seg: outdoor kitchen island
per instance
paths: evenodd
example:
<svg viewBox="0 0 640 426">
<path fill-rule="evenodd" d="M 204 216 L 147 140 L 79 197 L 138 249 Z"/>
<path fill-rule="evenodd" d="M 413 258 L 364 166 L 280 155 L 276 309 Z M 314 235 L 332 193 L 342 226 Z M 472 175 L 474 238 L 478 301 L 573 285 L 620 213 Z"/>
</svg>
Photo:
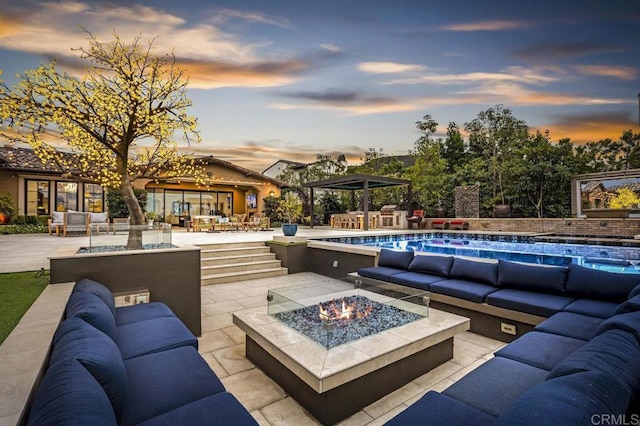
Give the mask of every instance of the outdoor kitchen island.
<svg viewBox="0 0 640 426">
<path fill-rule="evenodd" d="M 321 422 L 328 425 L 338 422 L 443 363 L 453 358 L 453 337 L 469 329 L 469 319 L 433 309 L 428 308 L 429 293 L 416 290 L 406 295 L 406 286 L 400 293 L 394 284 L 377 285 L 363 285 L 360 281 L 327 279 L 323 282 L 283 288 L 267 292 L 268 305 L 233 313 L 233 322 L 246 333 L 246 356 Z"/>
</svg>

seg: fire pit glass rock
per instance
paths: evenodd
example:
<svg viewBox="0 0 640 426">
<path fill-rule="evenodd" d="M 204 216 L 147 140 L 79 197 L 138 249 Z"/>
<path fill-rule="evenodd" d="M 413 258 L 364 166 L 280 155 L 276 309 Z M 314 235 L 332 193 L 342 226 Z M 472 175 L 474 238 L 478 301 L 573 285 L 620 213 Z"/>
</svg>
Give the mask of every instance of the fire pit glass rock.
<svg viewBox="0 0 640 426">
<path fill-rule="evenodd" d="M 291 328 L 299 332 L 328 349 L 340 345 L 393 328 L 398 327 L 423 318 L 423 315 L 401 309 L 390 304 L 380 303 L 360 295 L 351 295 L 304 307 L 274 313 L 273 316 Z"/>
</svg>

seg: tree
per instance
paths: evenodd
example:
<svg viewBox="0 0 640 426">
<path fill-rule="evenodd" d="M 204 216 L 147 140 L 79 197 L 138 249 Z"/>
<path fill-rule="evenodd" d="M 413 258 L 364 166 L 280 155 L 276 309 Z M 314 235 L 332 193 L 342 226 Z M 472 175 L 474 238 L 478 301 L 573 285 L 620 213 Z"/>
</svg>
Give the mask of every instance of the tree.
<svg viewBox="0 0 640 426">
<path fill-rule="evenodd" d="M 178 153 L 178 142 L 171 137 L 180 132 L 185 143 L 200 141 L 196 118 L 186 114 L 191 102 L 186 95 L 187 80 L 177 65 L 173 53 L 156 55 L 154 51 L 154 39 L 144 44 L 138 35 L 131 44 L 125 43 L 116 33 L 112 42 L 102 43 L 86 30 L 90 47 L 75 49 L 87 64 L 84 76 L 78 77 L 58 70 L 55 61 L 49 65 L 42 65 L 19 76 L 18 85 L 10 89 L 4 82 L 0 82 L 0 119 L 9 129 L 4 132 L 4 137 L 29 143 L 43 161 L 53 161 L 65 172 L 65 176 L 82 181 L 97 182 L 106 188 L 117 188 L 127 206 L 132 226 L 144 223 L 144 213 L 134 194 L 131 183 L 140 178 L 193 176 L 200 185 L 205 182 L 204 171 L 190 155 Z M 131 226 L 127 248 L 131 249 L 142 248 L 142 227 Z M 67 153 L 57 150 L 48 141 L 53 136 L 66 144 Z"/>
<path fill-rule="evenodd" d="M 628 188 L 622 188 L 617 191 L 617 195 L 610 200 L 609 205 L 610 208 L 618 209 L 622 209 L 634 207 L 640 204 L 640 198 L 637 193 Z"/>
<path fill-rule="evenodd" d="M 528 139 L 528 127 L 525 122 L 514 117 L 510 109 L 498 105 L 479 113 L 477 118 L 470 122 L 465 124 L 465 129 L 469 134 L 469 149 L 472 154 L 483 159 L 490 174 L 491 202 L 506 204 L 505 190 L 508 185 L 506 178 L 506 165 L 512 157 L 516 148 Z"/>
<path fill-rule="evenodd" d="M 413 190 L 416 198 L 424 208 L 429 210 L 441 206 L 443 186 L 447 163 L 441 156 L 441 147 L 440 143 L 431 139 L 431 135 L 435 133 L 438 123 L 433 120 L 430 115 L 425 115 L 422 121 L 416 122 L 416 127 L 424 134 L 414 143 L 414 149 L 410 153 L 416 157 L 415 164 L 406 170 L 406 174 L 412 182 Z"/>
</svg>

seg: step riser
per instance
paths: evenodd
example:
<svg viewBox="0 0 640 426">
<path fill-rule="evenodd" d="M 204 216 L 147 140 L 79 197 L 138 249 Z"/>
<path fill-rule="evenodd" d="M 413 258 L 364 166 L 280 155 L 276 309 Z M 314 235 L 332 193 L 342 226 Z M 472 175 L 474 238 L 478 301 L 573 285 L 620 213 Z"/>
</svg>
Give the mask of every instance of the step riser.
<svg viewBox="0 0 640 426">
<path fill-rule="evenodd" d="M 265 247 L 265 242 L 236 242 L 234 243 L 223 243 L 211 244 L 197 245 L 203 250 L 227 249 L 239 248 L 256 247 Z"/>
<path fill-rule="evenodd" d="M 208 258 L 200 259 L 203 267 L 209 266 L 222 265 L 231 265 L 241 263 L 262 261 L 275 260 L 276 258 L 275 253 L 269 253 L 267 254 L 263 254 L 246 256 L 230 257 Z"/>
<path fill-rule="evenodd" d="M 281 267 L 281 262 L 277 260 L 272 261 L 247 264 L 227 265 L 217 265 L 213 267 L 202 268 L 202 275 L 221 274 L 235 272 L 253 271 L 258 270 L 273 268 L 277 268 Z"/>
<path fill-rule="evenodd" d="M 278 276 L 287 275 L 287 268 L 270 271 L 262 271 L 258 273 L 238 274 L 230 276 L 216 277 L 204 277 L 201 282 L 201 285 L 212 285 L 233 282 L 254 279 L 264 278 Z"/>
<path fill-rule="evenodd" d="M 206 259 L 219 257 L 240 256 L 247 256 L 257 254 L 265 254 L 271 252 L 269 247 L 262 246 L 264 247 L 237 248 L 231 249 L 220 249 L 213 251 L 207 251 L 201 250 L 201 258 Z"/>
</svg>

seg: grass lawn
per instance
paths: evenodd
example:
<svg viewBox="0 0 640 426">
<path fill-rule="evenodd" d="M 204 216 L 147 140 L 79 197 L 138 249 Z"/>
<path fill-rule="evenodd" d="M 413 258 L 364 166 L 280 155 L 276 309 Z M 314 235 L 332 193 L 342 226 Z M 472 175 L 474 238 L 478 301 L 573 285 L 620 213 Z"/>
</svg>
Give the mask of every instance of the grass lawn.
<svg viewBox="0 0 640 426">
<path fill-rule="evenodd" d="M 39 272 L 33 271 L 31 272 L 8 273 L 0 274 L 0 344 L 4 341 L 28 309 L 49 283 L 49 274 L 43 275 Z"/>
</svg>

